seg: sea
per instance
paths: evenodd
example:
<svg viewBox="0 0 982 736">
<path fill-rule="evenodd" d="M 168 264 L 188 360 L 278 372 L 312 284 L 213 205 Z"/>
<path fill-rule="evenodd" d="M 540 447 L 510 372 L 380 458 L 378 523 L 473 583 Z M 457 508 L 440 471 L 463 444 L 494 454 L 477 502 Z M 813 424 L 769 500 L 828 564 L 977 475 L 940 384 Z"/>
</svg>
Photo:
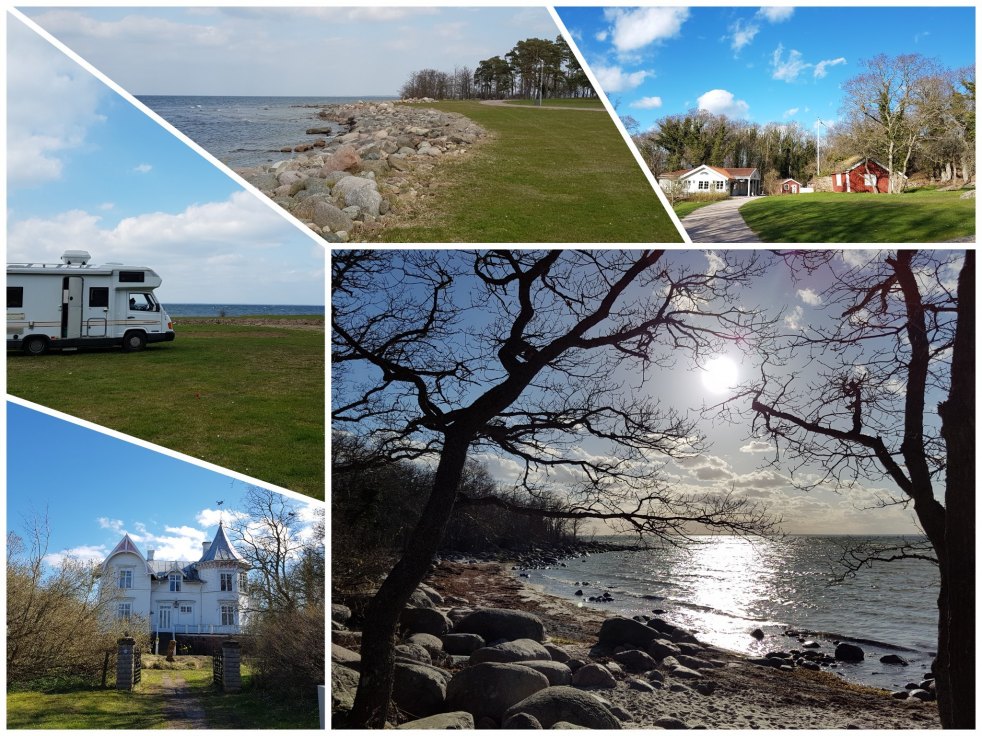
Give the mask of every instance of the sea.
<svg viewBox="0 0 982 736">
<path fill-rule="evenodd" d="M 647 615 L 660 608 L 663 619 L 693 631 L 702 642 L 757 657 L 771 651 L 801 648 L 798 640 L 784 635 L 787 629 L 807 630 L 807 638 L 821 643 L 821 652 L 834 653 L 833 640 L 857 643 L 865 650 L 866 660 L 857 664 L 839 663 L 833 671 L 846 680 L 894 690 L 923 679 L 936 652 L 938 569 L 928 561 L 906 560 L 875 564 L 841 580 L 843 568 L 837 564 L 843 552 L 861 542 L 892 542 L 892 537 L 798 536 L 757 540 L 729 536 L 695 537 L 695 543 L 662 546 L 651 550 L 601 553 L 565 561 L 566 566 L 527 571 L 529 583 L 543 591 L 610 614 Z M 910 666 L 882 664 L 879 660 L 884 654 L 900 654 Z M 594 603 L 585 599 L 610 592 L 612 603 Z M 766 635 L 760 642 L 749 634 L 759 627 Z M 625 541 L 614 537 L 601 541 Z"/>
<path fill-rule="evenodd" d="M 325 312 L 325 306 L 299 305 L 263 305 L 241 304 L 175 304 L 167 303 L 163 306 L 171 317 L 221 317 L 264 316 L 293 316 L 297 315 L 310 316 L 323 316 Z"/>
<path fill-rule="evenodd" d="M 249 167 L 290 158 L 294 154 L 279 152 L 281 148 L 325 136 L 306 135 L 306 129 L 328 127 L 339 133 L 343 127 L 316 117 L 322 105 L 391 100 L 395 97 L 282 97 L 220 96 L 140 96 L 138 99 L 206 150 L 231 168 Z"/>
</svg>

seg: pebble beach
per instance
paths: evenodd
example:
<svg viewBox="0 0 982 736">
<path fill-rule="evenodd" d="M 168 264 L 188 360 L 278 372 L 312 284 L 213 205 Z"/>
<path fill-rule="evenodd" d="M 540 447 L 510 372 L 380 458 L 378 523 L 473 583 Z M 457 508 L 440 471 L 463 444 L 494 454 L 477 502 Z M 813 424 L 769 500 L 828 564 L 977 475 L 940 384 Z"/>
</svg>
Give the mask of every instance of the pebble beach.
<svg viewBox="0 0 982 736">
<path fill-rule="evenodd" d="M 578 607 L 572 602 L 548 595 L 513 576 L 501 562 L 442 562 L 435 566 L 425 586 L 440 603 L 435 605 L 456 628 L 467 628 L 466 619 L 475 612 L 487 609 L 520 612 L 540 620 L 552 662 L 539 668 L 551 674 L 561 666 L 572 671 L 571 686 L 553 686 L 567 681 L 550 679 L 550 687 L 534 697 L 579 697 L 582 692 L 604 704 L 604 710 L 617 718 L 604 726 L 624 729 L 679 728 L 740 729 L 927 729 L 940 728 L 936 704 L 912 698 L 898 700 L 887 691 L 846 683 L 829 673 L 797 668 L 787 671 L 753 662 L 751 658 L 705 645 L 668 625 L 664 630 L 677 641 L 670 650 L 658 651 L 660 645 L 636 646 L 625 641 L 614 647 L 619 638 L 630 638 L 631 627 L 644 625 L 626 618 L 613 621 L 600 610 Z M 462 712 L 449 710 L 467 701 L 453 680 L 482 660 L 482 667 L 517 667 L 487 662 L 500 662 L 522 648 L 517 640 L 475 651 L 467 657 L 448 656 L 440 649 L 431 652 L 433 668 L 447 674 L 446 702 L 436 707 L 436 719 L 460 716 Z M 357 654 L 360 632 L 336 621 L 332 635 L 335 655 L 332 676 L 335 709 L 344 707 L 344 687 L 351 687 L 351 677 L 338 679 L 340 660 Z M 505 711 L 496 718 L 486 715 L 463 727 L 496 728 L 519 727 L 508 719 L 517 713 Z M 402 713 L 400 719 L 409 721 L 404 727 L 442 727 L 412 718 L 419 713 Z M 543 707 L 531 698 L 511 708 L 533 710 Z M 571 725 L 598 728 L 596 722 Z M 417 667 L 404 660 L 403 669 Z"/>
</svg>

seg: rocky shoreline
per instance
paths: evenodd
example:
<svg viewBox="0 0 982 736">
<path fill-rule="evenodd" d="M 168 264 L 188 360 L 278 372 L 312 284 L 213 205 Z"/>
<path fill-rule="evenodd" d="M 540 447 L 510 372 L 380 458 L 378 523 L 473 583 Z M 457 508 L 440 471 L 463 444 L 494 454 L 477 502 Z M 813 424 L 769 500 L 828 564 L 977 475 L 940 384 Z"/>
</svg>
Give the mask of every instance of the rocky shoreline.
<svg viewBox="0 0 982 736">
<path fill-rule="evenodd" d="M 436 169 L 443 161 L 459 158 L 487 137 L 487 132 L 464 116 L 409 104 L 388 102 L 374 103 L 363 102 L 323 106 L 317 116 L 329 125 L 307 129 L 314 139 L 282 149 L 297 154 L 291 159 L 235 170 L 238 174 L 328 242 L 363 242 L 376 238 L 379 229 L 425 210 L 426 190 Z"/>
<path fill-rule="evenodd" d="M 832 675 L 789 663 L 775 653 L 778 663 L 756 661 L 700 643 L 693 635 L 656 617 L 645 621 L 614 617 L 539 593 L 510 575 L 501 563 L 439 562 L 403 614 L 394 695 L 402 728 L 938 728 L 936 704 L 913 697 L 896 701 L 887 692 L 845 683 Z M 332 606 L 332 700 L 335 725 L 343 728 L 358 677 L 360 636 L 357 616 L 344 604 Z"/>
</svg>

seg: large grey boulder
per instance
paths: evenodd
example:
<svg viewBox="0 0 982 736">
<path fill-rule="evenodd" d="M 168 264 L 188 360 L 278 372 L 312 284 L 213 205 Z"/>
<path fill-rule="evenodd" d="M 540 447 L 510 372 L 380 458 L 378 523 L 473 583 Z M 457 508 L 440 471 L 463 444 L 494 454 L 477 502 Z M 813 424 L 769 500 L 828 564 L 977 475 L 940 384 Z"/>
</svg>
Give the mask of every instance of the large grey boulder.
<svg viewBox="0 0 982 736">
<path fill-rule="evenodd" d="M 450 677 L 450 673 L 435 667 L 422 664 L 397 661 L 395 665 L 392 698 L 399 707 L 406 712 L 419 717 L 432 715 L 442 710 Z"/>
<path fill-rule="evenodd" d="M 647 650 L 650 655 L 656 659 L 660 660 L 670 656 L 677 656 L 681 654 L 681 649 L 675 644 L 665 639 L 655 638 L 648 643 Z"/>
<path fill-rule="evenodd" d="M 353 220 L 335 205 L 321 197 L 325 195 L 315 195 L 302 201 L 292 209 L 294 216 L 306 222 L 312 222 L 320 228 L 327 228 L 335 232 L 343 230 L 348 232 L 353 226 Z"/>
<path fill-rule="evenodd" d="M 431 634 L 423 633 L 416 633 L 407 638 L 407 643 L 416 645 L 426 650 L 432 659 L 439 659 L 445 655 L 441 639 Z"/>
<path fill-rule="evenodd" d="M 400 658 L 411 661 L 427 664 L 432 664 L 432 658 L 429 652 L 423 647 L 414 643 L 404 643 L 395 646 L 394 650 L 397 660 Z"/>
<path fill-rule="evenodd" d="M 469 655 L 476 650 L 485 646 L 485 642 L 483 638 L 476 634 L 458 634 L 455 633 L 443 635 L 442 639 L 444 650 L 448 653 L 454 655 Z"/>
<path fill-rule="evenodd" d="M 630 672 L 638 673 L 648 671 L 655 668 L 657 664 L 656 660 L 646 653 L 640 650 L 634 649 L 629 649 L 613 655 L 614 660 L 619 663 Z"/>
<path fill-rule="evenodd" d="M 397 729 L 414 730 L 470 730 L 475 728 L 474 720 L 470 713 L 462 711 L 454 711 L 407 722 L 396 727 Z"/>
<path fill-rule="evenodd" d="M 462 618 L 453 628 L 453 633 L 472 633 L 480 635 L 487 641 L 529 639 L 541 642 L 545 637 L 542 621 L 536 616 L 530 613 L 516 610 L 487 608 L 476 610 Z"/>
<path fill-rule="evenodd" d="M 424 633 L 439 637 L 449 632 L 452 624 L 445 614 L 433 608 L 405 608 L 400 617 L 400 622 L 404 630 L 409 634 Z"/>
<path fill-rule="evenodd" d="M 656 631 L 643 623 L 624 617 L 615 617 L 604 620 L 599 633 L 599 646 L 612 649 L 619 645 L 630 645 L 646 647 L 648 643 L 657 637 Z"/>
<path fill-rule="evenodd" d="M 549 660 L 550 656 L 547 650 L 538 642 L 531 639 L 519 639 L 488 647 L 484 647 L 476 650 L 471 654 L 470 663 L 475 664 L 486 662 L 514 662 L 528 660 Z"/>
<path fill-rule="evenodd" d="M 518 664 L 496 663 L 489 662 L 467 667 L 454 675 L 446 691 L 446 708 L 467 711 L 474 716 L 475 722 L 485 717 L 500 722 L 507 710 L 530 695 L 549 686 L 549 681 L 544 674 Z"/>
<path fill-rule="evenodd" d="M 358 653 L 336 644 L 332 643 L 331 648 L 331 661 L 351 668 L 356 670 L 360 669 L 361 657 Z"/>
<path fill-rule="evenodd" d="M 855 662 L 862 661 L 865 657 L 864 651 L 861 647 L 843 642 L 836 646 L 834 655 L 836 660 L 851 662 Z"/>
<path fill-rule="evenodd" d="M 377 190 L 376 182 L 371 179 L 353 176 L 340 179 L 334 186 L 332 193 L 335 197 L 339 196 L 343 199 L 345 206 L 358 206 L 364 213 L 379 216 L 379 208 L 382 201 L 382 197 Z"/>
<path fill-rule="evenodd" d="M 504 715 L 505 720 L 516 713 L 525 713 L 537 719 L 544 729 L 548 729 L 560 722 L 566 722 L 593 729 L 621 729 L 620 722 L 609 709 L 595 696 L 572 687 L 554 686 L 541 690 L 517 703 L 506 711 Z"/>
<path fill-rule="evenodd" d="M 432 609 L 436 607 L 432 599 L 424 590 L 417 588 L 411 595 L 409 600 L 406 605 L 407 608 L 421 608 Z"/>
<path fill-rule="evenodd" d="M 344 624 L 346 624 L 350 621 L 352 614 L 351 610 L 349 607 L 339 604 L 331 604 L 331 620 Z"/>
<path fill-rule="evenodd" d="M 545 675 L 548 679 L 550 685 L 570 685 L 572 678 L 572 672 L 569 667 L 565 664 L 558 662 L 542 660 L 533 660 L 529 661 L 520 661 L 521 665 L 535 670 Z"/>
<path fill-rule="evenodd" d="M 543 645 L 550 654 L 553 661 L 564 663 L 569 662 L 573 657 L 561 647 L 557 645 L 547 643 Z"/>
<path fill-rule="evenodd" d="M 600 664 L 596 663 L 592 663 L 579 668 L 573 675 L 572 680 L 572 684 L 577 687 L 611 689 L 616 688 L 616 681 L 613 675 L 607 668 Z"/>
<path fill-rule="evenodd" d="M 501 724 L 502 730 L 541 730 L 542 726 L 534 717 L 524 713 L 518 713 L 511 716 Z"/>
<path fill-rule="evenodd" d="M 351 668 L 338 664 L 331 664 L 331 685 L 332 711 L 348 711 L 352 708 L 359 680 L 359 673 Z"/>
<path fill-rule="evenodd" d="M 659 638 L 666 638 L 674 642 L 685 642 L 697 644 L 698 640 L 689 632 L 665 621 L 657 618 L 653 618 L 647 622 L 647 626 L 660 634 Z"/>
</svg>

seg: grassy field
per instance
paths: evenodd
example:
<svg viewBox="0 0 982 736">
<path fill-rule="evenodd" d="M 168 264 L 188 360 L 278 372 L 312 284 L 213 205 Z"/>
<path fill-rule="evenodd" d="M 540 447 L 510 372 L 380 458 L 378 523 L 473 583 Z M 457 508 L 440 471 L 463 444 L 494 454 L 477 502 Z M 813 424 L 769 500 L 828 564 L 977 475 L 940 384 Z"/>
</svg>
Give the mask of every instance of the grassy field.
<svg viewBox="0 0 982 736">
<path fill-rule="evenodd" d="M 960 200 L 960 192 L 943 192 L 923 190 L 895 195 L 824 193 L 760 198 L 740 208 L 740 212 L 749 227 L 765 242 L 878 242 L 942 242 L 973 235 L 975 231 L 975 199 Z"/>
<path fill-rule="evenodd" d="M 600 110 L 604 109 L 603 103 L 597 98 L 552 98 L 548 99 L 544 99 L 542 106 L 549 107 L 571 107 L 594 108 Z M 531 106 L 537 106 L 537 100 L 520 99 L 506 100 L 507 104 Z"/>
<path fill-rule="evenodd" d="M 686 200 L 677 202 L 672 208 L 680 219 L 703 207 L 725 200 L 725 197 L 711 199 L 701 200 Z"/>
<path fill-rule="evenodd" d="M 487 106 L 474 101 L 434 103 L 434 108 L 462 113 L 492 133 L 493 137 L 463 161 L 443 163 L 437 170 L 433 197 L 428 197 L 410 226 L 384 228 L 379 237 L 394 242 L 678 242 L 682 240 L 609 116 L 593 111 L 527 109 L 522 106 Z"/>
<path fill-rule="evenodd" d="M 45 693 L 35 692 L 12 692 L 7 695 L 7 729 L 146 729 L 167 728 L 168 722 L 164 708 L 165 700 L 161 690 L 164 671 L 144 668 L 142 681 L 134 691 L 119 691 L 109 688 L 74 689 L 66 692 Z M 185 680 L 188 692 L 205 713 L 210 729 L 285 729 L 318 728 L 317 705 L 313 702 L 303 706 L 266 696 L 250 687 L 251 674 L 245 665 L 242 670 L 243 692 L 226 695 L 213 686 L 211 669 L 170 671 Z"/>
<path fill-rule="evenodd" d="M 324 334 L 322 317 L 315 326 L 287 327 L 289 320 L 249 325 L 247 317 L 218 324 L 186 318 L 176 322 L 177 339 L 137 353 L 105 350 L 53 353 L 35 358 L 9 352 L 7 364 L 8 393 L 316 498 L 324 499 Z"/>
</svg>

